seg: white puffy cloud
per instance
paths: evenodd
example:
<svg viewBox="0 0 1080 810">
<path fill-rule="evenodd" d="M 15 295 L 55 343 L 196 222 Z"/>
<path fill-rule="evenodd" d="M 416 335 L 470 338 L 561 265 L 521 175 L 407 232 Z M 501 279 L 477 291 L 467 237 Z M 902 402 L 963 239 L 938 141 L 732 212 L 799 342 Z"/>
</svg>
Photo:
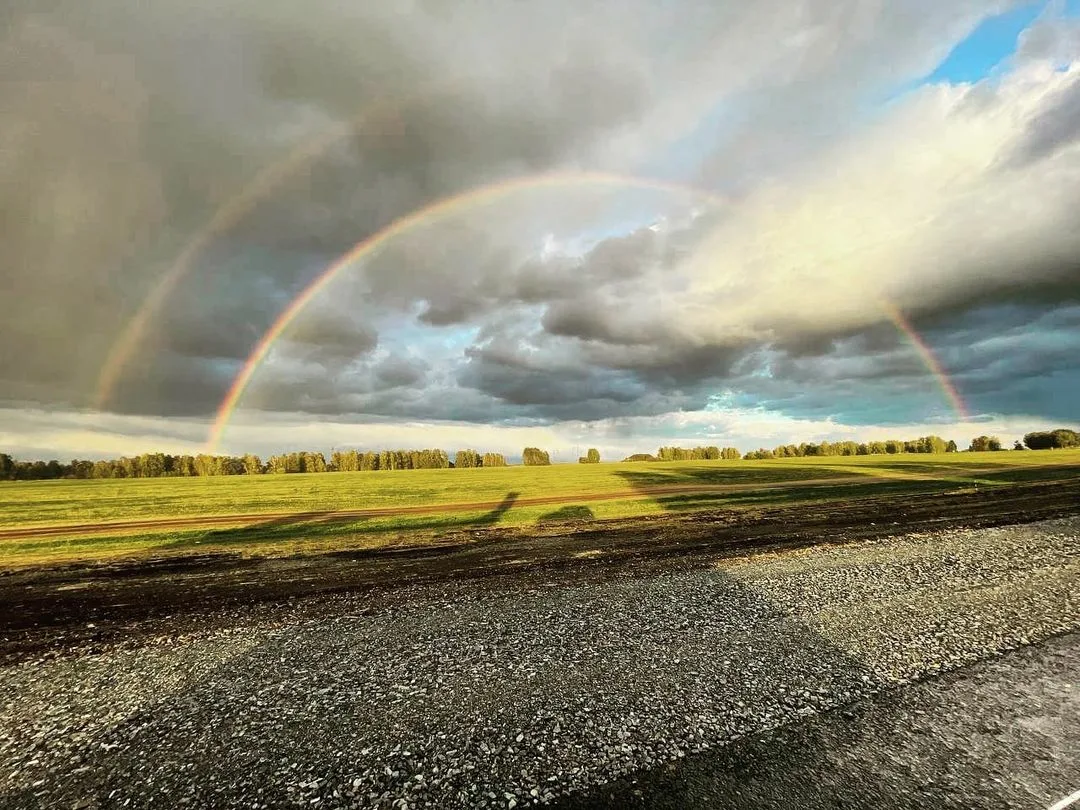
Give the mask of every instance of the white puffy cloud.
<svg viewBox="0 0 1080 810">
<path fill-rule="evenodd" d="M 704 339 L 723 340 L 733 334 L 757 333 L 763 338 L 791 332 L 842 330 L 883 320 L 880 299 L 918 310 L 953 305 L 997 289 L 1075 277 L 1080 231 L 1070 224 L 1080 199 L 1080 149 L 1067 140 L 1041 159 L 1015 167 L 1013 157 L 1051 113 L 1080 87 L 1080 64 L 1060 72 L 1037 64 L 973 85 L 933 85 L 920 88 L 882 112 L 878 121 L 834 146 L 822 158 L 789 179 L 772 183 L 742 199 L 681 270 L 695 279 L 687 295 L 673 303 Z"/>
</svg>

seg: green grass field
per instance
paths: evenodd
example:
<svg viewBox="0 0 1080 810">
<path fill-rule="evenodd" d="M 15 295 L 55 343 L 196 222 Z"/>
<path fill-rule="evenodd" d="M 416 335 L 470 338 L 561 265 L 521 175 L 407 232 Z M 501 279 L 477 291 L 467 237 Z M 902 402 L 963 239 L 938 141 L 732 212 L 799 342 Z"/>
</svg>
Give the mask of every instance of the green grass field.
<svg viewBox="0 0 1080 810">
<path fill-rule="evenodd" d="M 747 508 L 802 501 L 844 500 L 867 495 L 928 492 L 1080 475 L 1080 451 L 1046 451 L 782 459 L 778 460 L 609 464 L 206 478 L 19 482 L 0 482 L 0 530 L 33 526 L 258 513 L 268 518 L 240 528 L 129 529 L 101 534 L 0 539 L 0 567 L 131 555 L 200 553 L 212 550 L 273 554 L 431 542 L 448 533 L 497 525 L 530 525 L 721 508 Z M 284 516 L 288 513 L 435 506 L 433 513 L 338 519 L 331 514 L 300 520 Z M 733 487 L 722 491 L 664 494 L 657 487 Z M 499 505 L 480 510 L 440 511 L 436 507 L 485 502 Z M 557 498 L 558 504 L 530 505 L 528 499 Z M 617 496 L 609 500 L 590 500 L 605 493 Z"/>
</svg>

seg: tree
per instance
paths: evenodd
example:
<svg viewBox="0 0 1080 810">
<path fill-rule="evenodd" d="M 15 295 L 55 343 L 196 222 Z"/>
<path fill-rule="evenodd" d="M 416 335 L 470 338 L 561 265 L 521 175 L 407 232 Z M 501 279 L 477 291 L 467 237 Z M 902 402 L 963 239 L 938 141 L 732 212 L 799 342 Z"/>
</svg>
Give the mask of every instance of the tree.
<svg viewBox="0 0 1080 810">
<path fill-rule="evenodd" d="M 600 462 L 600 454 L 597 448 L 589 448 L 586 455 L 583 459 L 585 463 L 595 464 Z"/>
<path fill-rule="evenodd" d="M 1028 433 L 1024 438 L 1024 442 L 1031 450 L 1065 448 L 1076 447 L 1080 446 L 1080 434 L 1068 429 L 1057 429 L 1052 431 Z"/>
<path fill-rule="evenodd" d="M 655 462 L 660 460 L 657 457 L 650 454 L 642 453 L 636 453 L 638 454 L 633 454 L 623 459 L 623 462 Z"/>
<path fill-rule="evenodd" d="M 1016 451 L 1026 451 L 1027 449 L 1021 441 L 1015 440 L 1013 450 Z"/>
<path fill-rule="evenodd" d="M 504 467 L 508 466 L 505 458 L 503 454 L 490 452 L 484 454 L 482 460 L 482 467 Z"/>
<path fill-rule="evenodd" d="M 954 440 L 949 440 L 947 444 L 945 452 L 949 453 L 953 453 L 958 452 L 958 446 Z"/>
<path fill-rule="evenodd" d="M 523 449 L 522 458 L 523 465 L 530 466 L 543 466 L 551 464 L 548 452 L 542 450 L 534 447 L 527 447 Z"/>
<path fill-rule="evenodd" d="M 74 478 L 79 479 L 89 479 L 93 477 L 93 473 L 94 463 L 88 460 L 73 460 L 71 463 L 71 473 Z M 4 477 L 0 474 L 0 478 Z"/>
<path fill-rule="evenodd" d="M 353 449 L 345 451 L 334 451 L 331 456 L 331 464 L 335 470 L 345 472 L 353 472 L 361 470 L 361 457 L 357 450 Z"/>
<path fill-rule="evenodd" d="M 720 458 L 726 460 L 737 460 L 741 459 L 741 453 L 737 448 L 731 447 L 724 447 L 720 453 Z"/>
<path fill-rule="evenodd" d="M 305 452 L 300 455 L 300 470 L 304 472 L 313 473 L 323 473 L 327 471 L 327 466 L 325 458 L 321 452 Z"/>
<path fill-rule="evenodd" d="M 246 454 L 243 458 L 244 472 L 249 475 L 260 474 L 263 472 L 263 466 L 259 457 L 252 454 Z"/>
<path fill-rule="evenodd" d="M 477 451 L 469 449 L 458 451 L 455 456 L 455 468 L 477 468 L 482 466 L 482 457 Z"/>
<path fill-rule="evenodd" d="M 969 451 L 974 452 L 999 451 L 1002 449 L 1001 443 L 999 438 L 994 436 L 987 436 L 983 435 L 973 439 L 969 447 Z"/>
<path fill-rule="evenodd" d="M 763 448 L 761 448 L 755 451 L 750 451 L 745 454 L 744 459 L 751 460 L 763 460 L 775 458 L 773 451 Z"/>
</svg>

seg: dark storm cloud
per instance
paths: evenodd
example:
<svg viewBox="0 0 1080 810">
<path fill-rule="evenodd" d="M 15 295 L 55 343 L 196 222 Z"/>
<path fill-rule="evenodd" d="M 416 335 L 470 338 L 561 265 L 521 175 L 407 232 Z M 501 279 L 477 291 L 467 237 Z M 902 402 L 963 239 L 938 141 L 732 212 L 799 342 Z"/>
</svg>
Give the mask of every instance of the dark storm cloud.
<svg viewBox="0 0 1080 810">
<path fill-rule="evenodd" d="M 219 357 L 243 357 L 293 292 L 296 274 L 289 255 L 323 256 L 325 262 L 390 221 L 433 199 L 513 172 L 546 170 L 641 113 L 649 92 L 642 74 L 611 50 L 593 50 L 587 37 L 545 53 L 547 33 L 560 30 L 554 17 L 543 30 L 512 26 L 538 60 L 527 58 L 509 75 L 473 47 L 498 32 L 498 22 L 482 16 L 483 30 L 455 11 L 343 8 L 339 4 L 229 3 L 214 8 L 169 2 L 139 7 L 105 0 L 92 6 L 65 2 L 13 10 L 0 45 L 2 147 L 0 213 L 5 235 L 5 295 L 21 303 L 1 326 L 4 346 L 23 346 L 0 357 L 0 378 L 42 403 L 85 399 L 111 340 L 191 234 L 258 169 L 287 155 L 295 143 L 338 130 L 345 134 L 293 178 L 279 183 L 245 212 L 191 270 L 184 285 L 215 278 L 223 245 L 240 255 L 253 249 L 278 256 L 235 277 L 221 298 L 172 302 L 155 327 L 154 351 L 205 358 L 209 379 Z M 151 411 L 159 396 L 125 384 L 122 411 Z M 436 300 L 428 307 L 433 323 L 464 317 L 463 304 Z M 217 395 L 188 402 L 195 412 L 213 407 Z M 434 25 L 437 14 L 450 14 L 450 27 Z M 262 301 L 261 313 L 251 313 L 251 299 Z M 204 398 L 204 385 L 184 390 Z M 277 291 L 264 288 L 277 277 Z"/>
<path fill-rule="evenodd" d="M 1008 401 L 1012 413 L 1042 415 L 1070 422 L 1075 419 L 1071 404 L 1080 388 L 1080 374 L 1074 360 L 1080 350 L 1080 306 L 995 304 L 935 313 L 914 320 L 914 325 L 973 414 L 992 412 Z M 850 424 L 909 421 L 911 408 L 949 420 L 957 419 L 938 379 L 921 359 L 908 338 L 887 323 L 864 332 L 835 338 L 822 352 L 790 351 L 776 345 L 745 355 L 725 384 L 745 395 L 747 403 L 756 402 L 807 418 L 831 417 Z"/>
<path fill-rule="evenodd" d="M 380 383 L 387 388 L 412 387 L 418 387 L 425 381 L 428 364 L 419 358 L 411 358 L 396 356 L 391 356 L 379 363 L 375 369 L 375 374 Z"/>
<path fill-rule="evenodd" d="M 298 326 L 290 330 L 285 346 L 294 354 L 299 350 L 306 353 L 313 350 L 323 357 L 351 358 L 367 354 L 378 346 L 378 333 L 374 328 L 347 314 L 330 311 L 320 313 L 318 317 L 304 319 Z"/>
</svg>

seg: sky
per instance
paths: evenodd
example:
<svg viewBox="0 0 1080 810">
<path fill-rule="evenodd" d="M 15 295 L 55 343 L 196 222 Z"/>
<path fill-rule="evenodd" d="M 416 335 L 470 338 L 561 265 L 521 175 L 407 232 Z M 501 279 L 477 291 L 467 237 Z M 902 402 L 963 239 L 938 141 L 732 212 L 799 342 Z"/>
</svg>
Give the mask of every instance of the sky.
<svg viewBox="0 0 1080 810">
<path fill-rule="evenodd" d="M 516 3 L 413 0 L 383 4 L 286 0 L 15 1 L 0 16 L 0 450 L 22 458 L 110 457 L 149 451 L 234 453 L 357 447 L 468 447 L 518 456 L 523 445 L 540 445 L 567 462 L 594 445 L 609 459 L 667 444 L 755 447 L 791 442 L 942 435 L 963 444 L 983 432 L 1011 440 L 1030 430 L 1076 425 L 1080 362 L 1080 2 L 813 0 Z"/>
</svg>

